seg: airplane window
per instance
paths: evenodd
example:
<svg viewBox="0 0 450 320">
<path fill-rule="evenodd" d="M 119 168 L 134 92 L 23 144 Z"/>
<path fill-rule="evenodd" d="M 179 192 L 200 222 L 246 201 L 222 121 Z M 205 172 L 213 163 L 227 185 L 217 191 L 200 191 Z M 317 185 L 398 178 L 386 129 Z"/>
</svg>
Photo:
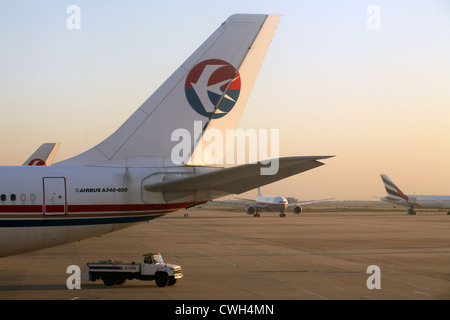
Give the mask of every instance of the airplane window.
<svg viewBox="0 0 450 320">
<path fill-rule="evenodd" d="M 37 200 L 36 199 L 36 195 L 35 194 L 31 194 L 30 196 L 30 200 L 33 201 Z"/>
<path fill-rule="evenodd" d="M 15 194 L 11 194 L 10 199 L 11 201 L 15 201 L 16 199 L 16 195 Z"/>
<path fill-rule="evenodd" d="M 26 199 L 26 195 L 25 194 L 21 194 L 20 196 L 20 200 L 23 201 L 27 200 Z"/>
<path fill-rule="evenodd" d="M 6 201 L 6 195 L 4 194 L 3 193 L 0 197 L 1 201 Z"/>
</svg>

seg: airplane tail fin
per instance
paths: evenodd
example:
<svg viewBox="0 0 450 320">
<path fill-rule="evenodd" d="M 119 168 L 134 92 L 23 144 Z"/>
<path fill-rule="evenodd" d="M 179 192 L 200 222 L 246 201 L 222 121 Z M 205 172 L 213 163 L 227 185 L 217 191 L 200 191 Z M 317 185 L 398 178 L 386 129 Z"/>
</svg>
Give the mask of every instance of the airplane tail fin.
<svg viewBox="0 0 450 320">
<path fill-rule="evenodd" d="M 197 143 L 207 130 L 216 129 L 224 133 L 228 129 L 235 129 L 242 113 L 280 18 L 280 15 L 250 14 L 236 14 L 228 18 L 135 112 L 121 127 L 105 140 L 93 148 L 75 157 L 58 163 L 62 165 L 75 165 L 110 164 L 126 166 L 138 165 L 153 166 L 170 166 L 183 163 L 198 164 L 204 160 L 194 162 Z M 192 138 L 187 141 L 189 152 L 178 157 L 182 161 L 174 162 L 172 153 L 175 147 L 181 143 L 187 143 L 181 137 L 182 133 Z"/>
<path fill-rule="evenodd" d="M 55 156 L 57 152 L 60 145 L 60 143 L 44 143 L 22 164 L 25 166 L 48 166 L 52 165 Z"/>
<path fill-rule="evenodd" d="M 384 174 L 380 174 L 389 198 L 393 198 L 395 200 L 404 200 L 408 202 L 408 197 L 396 186 L 392 180 L 390 180 L 388 176 Z"/>
</svg>

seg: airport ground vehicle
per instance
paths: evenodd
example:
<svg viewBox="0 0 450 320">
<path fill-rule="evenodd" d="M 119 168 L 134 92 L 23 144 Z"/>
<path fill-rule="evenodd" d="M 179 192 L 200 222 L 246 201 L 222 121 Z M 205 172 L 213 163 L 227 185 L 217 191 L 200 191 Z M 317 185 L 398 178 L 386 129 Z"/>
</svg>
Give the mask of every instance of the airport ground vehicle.
<svg viewBox="0 0 450 320">
<path fill-rule="evenodd" d="M 181 266 L 165 263 L 160 253 L 149 253 L 142 256 L 142 263 L 137 263 L 133 262 L 129 263 L 123 263 L 120 261 L 108 260 L 96 262 L 91 262 L 84 265 L 81 280 L 94 282 L 101 279 L 106 286 L 119 285 L 123 284 L 127 280 L 135 279 L 147 281 L 154 280 L 159 287 L 171 286 L 175 284 L 177 280 L 183 277 Z"/>
</svg>

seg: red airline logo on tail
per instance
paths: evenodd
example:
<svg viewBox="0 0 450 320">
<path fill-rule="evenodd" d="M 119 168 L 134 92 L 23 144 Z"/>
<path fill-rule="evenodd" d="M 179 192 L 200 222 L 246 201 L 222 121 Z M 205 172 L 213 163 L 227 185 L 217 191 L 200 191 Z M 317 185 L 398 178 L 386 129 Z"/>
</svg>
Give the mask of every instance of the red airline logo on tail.
<svg viewBox="0 0 450 320">
<path fill-rule="evenodd" d="M 31 160 L 28 164 L 30 166 L 46 166 L 46 164 L 44 160 L 40 159 L 35 159 Z"/>
</svg>

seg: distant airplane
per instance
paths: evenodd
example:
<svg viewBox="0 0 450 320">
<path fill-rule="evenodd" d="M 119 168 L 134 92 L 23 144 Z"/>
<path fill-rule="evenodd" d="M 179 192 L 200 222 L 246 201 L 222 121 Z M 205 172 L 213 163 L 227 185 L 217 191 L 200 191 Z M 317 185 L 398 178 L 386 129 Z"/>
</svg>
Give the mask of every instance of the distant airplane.
<svg viewBox="0 0 450 320">
<path fill-rule="evenodd" d="M 43 143 L 23 164 L 23 166 L 48 166 L 52 165 L 55 156 L 60 145 L 60 143 Z"/>
<path fill-rule="evenodd" d="M 295 214 L 300 214 L 302 211 L 302 205 L 324 202 L 334 200 L 334 198 L 330 198 L 326 199 L 298 202 L 289 204 L 286 198 L 282 196 L 263 196 L 260 187 L 258 187 L 258 196 L 256 200 L 248 199 L 241 199 L 247 201 L 247 203 L 240 202 L 226 201 L 211 201 L 212 203 L 225 204 L 239 206 L 246 206 L 246 211 L 249 215 L 253 214 L 255 218 L 260 216 L 260 210 L 276 211 L 280 211 L 280 217 L 284 217 L 287 215 L 284 213 L 287 208 L 292 208 Z"/>
<path fill-rule="evenodd" d="M 387 175 L 381 173 L 381 177 L 385 187 L 388 194 L 386 197 L 379 198 L 383 201 L 389 202 L 395 204 L 407 207 L 407 215 L 416 215 L 415 208 L 430 209 L 450 209 L 450 196 L 446 195 L 406 195 L 391 181 Z M 450 211 L 446 213 L 450 215 Z"/>
<path fill-rule="evenodd" d="M 192 159 L 199 148 L 196 142 L 211 130 L 225 132 L 236 128 L 279 20 L 280 15 L 250 14 L 237 14 L 228 18 L 114 133 L 94 147 L 76 156 L 49 166 L 32 167 L 28 166 L 0 167 L 0 257 L 47 248 L 112 232 L 217 198 L 232 194 L 238 194 L 323 165 L 320 161 L 331 156 L 301 156 L 278 158 L 278 171 L 268 175 L 262 175 L 261 170 L 270 166 L 263 162 L 244 164 L 226 168 L 213 165 L 204 165 Z M 181 131 L 195 138 L 181 141 L 191 152 L 183 155 L 183 163 L 174 158 L 174 151 L 180 143 L 173 135 Z"/>
</svg>

